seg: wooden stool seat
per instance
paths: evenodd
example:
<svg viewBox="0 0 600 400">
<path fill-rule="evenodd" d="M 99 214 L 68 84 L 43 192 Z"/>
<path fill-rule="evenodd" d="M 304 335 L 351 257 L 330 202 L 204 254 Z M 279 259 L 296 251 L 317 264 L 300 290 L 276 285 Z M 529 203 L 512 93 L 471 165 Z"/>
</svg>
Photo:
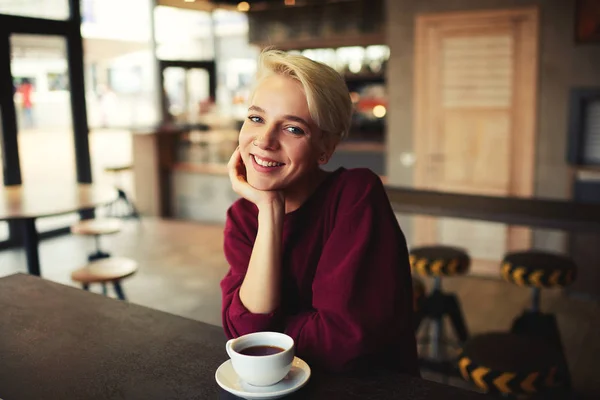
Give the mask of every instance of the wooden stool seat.
<svg viewBox="0 0 600 400">
<path fill-rule="evenodd" d="M 529 250 L 530 251 L 515 252 L 505 255 L 501 269 L 501 275 L 507 281 L 521 286 L 544 287 L 564 287 L 571 283 L 575 278 L 577 268 L 573 260 L 566 256 L 559 254 L 541 251 Z"/>
<path fill-rule="evenodd" d="M 101 235 L 114 234 L 120 232 L 122 227 L 122 220 L 115 218 L 95 218 L 80 221 L 71 226 L 71 231 L 73 234 L 84 235 Z"/>
<path fill-rule="evenodd" d="M 480 388 L 486 392 L 519 395 L 529 395 L 557 387 L 561 385 L 560 356 L 555 347 L 541 339 L 536 337 L 505 332 L 491 332 L 472 337 L 466 343 L 459 358 L 458 365 L 463 378 L 468 381 L 472 381 Z"/>
<path fill-rule="evenodd" d="M 85 285 L 95 283 L 103 283 L 121 280 L 134 274 L 138 268 L 137 262 L 131 259 L 120 257 L 110 257 L 91 262 L 86 266 L 72 272 L 71 276 L 72 280 L 81 283 Z"/>
<path fill-rule="evenodd" d="M 410 261 L 413 272 L 423 276 L 452 276 L 465 274 L 468 270 L 470 263 L 470 258 L 466 251 L 458 248 L 440 245 L 430 246 L 417 247 L 410 250 Z"/>
<path fill-rule="evenodd" d="M 114 166 L 108 166 L 104 168 L 104 171 L 110 173 L 116 173 L 132 169 L 132 165 L 118 165 Z"/>
</svg>

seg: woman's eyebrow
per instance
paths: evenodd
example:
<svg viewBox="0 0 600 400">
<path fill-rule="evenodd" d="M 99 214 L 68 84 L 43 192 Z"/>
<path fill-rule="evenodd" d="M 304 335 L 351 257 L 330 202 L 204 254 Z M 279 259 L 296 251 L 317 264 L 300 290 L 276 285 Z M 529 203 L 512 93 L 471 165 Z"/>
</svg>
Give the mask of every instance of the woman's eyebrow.
<svg viewBox="0 0 600 400">
<path fill-rule="evenodd" d="M 284 115 L 283 117 L 284 119 L 293 121 L 301 123 L 307 126 L 311 125 L 304 119 L 298 116 L 292 115 Z M 252 111 L 260 113 L 266 114 L 266 111 L 260 107 L 255 105 L 253 105 L 248 108 L 248 111 Z"/>
<path fill-rule="evenodd" d="M 248 111 L 253 111 L 261 113 L 267 113 L 263 109 L 257 106 L 253 105 L 249 107 Z"/>
<path fill-rule="evenodd" d="M 286 115 L 282 118 L 289 120 L 295 121 L 303 124 L 307 126 L 311 126 L 310 125 L 307 121 L 300 117 L 293 115 Z"/>
</svg>

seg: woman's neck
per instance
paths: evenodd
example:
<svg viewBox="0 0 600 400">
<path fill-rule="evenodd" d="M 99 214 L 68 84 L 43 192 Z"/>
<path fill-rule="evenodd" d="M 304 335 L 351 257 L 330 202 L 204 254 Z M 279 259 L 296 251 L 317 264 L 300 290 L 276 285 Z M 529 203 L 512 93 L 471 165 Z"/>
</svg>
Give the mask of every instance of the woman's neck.
<svg viewBox="0 0 600 400">
<path fill-rule="evenodd" d="M 285 190 L 285 214 L 290 213 L 301 207 L 304 203 L 314 192 L 329 173 L 317 167 L 312 173 L 307 175 L 302 181 L 296 184 L 293 190 Z"/>
</svg>

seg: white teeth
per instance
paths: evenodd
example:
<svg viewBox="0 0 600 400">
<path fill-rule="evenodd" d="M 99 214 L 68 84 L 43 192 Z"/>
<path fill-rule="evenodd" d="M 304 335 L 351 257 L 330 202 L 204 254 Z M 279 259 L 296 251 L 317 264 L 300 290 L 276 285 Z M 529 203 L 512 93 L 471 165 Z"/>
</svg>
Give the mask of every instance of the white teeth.
<svg viewBox="0 0 600 400">
<path fill-rule="evenodd" d="M 254 156 L 255 161 L 260 165 L 266 167 L 271 167 L 280 166 L 284 164 L 270 161 L 263 160 L 256 156 Z"/>
</svg>

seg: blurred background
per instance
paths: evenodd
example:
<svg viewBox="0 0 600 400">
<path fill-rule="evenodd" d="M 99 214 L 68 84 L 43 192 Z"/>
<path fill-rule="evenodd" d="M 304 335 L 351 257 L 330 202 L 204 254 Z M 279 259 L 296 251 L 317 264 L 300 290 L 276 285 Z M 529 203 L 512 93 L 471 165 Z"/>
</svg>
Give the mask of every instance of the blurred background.
<svg viewBox="0 0 600 400">
<path fill-rule="evenodd" d="M 227 270 L 220 245 L 226 210 L 236 199 L 226 173 L 226 164 L 237 143 L 237 133 L 244 119 L 259 52 L 268 45 L 332 65 L 346 80 L 355 110 L 349 138 L 341 144 L 326 169 L 366 167 L 377 173 L 388 187 L 499 198 L 555 200 L 570 204 L 600 204 L 600 0 L 256 0 L 0 0 L 0 107 L 4 185 L 67 185 L 79 182 L 117 186 L 148 228 L 142 232 L 136 222 L 126 225 L 119 235 L 104 238 L 110 250 L 136 259 L 142 267 L 127 283 L 131 301 L 220 325 L 218 281 Z M 411 248 L 431 244 L 460 247 L 470 254 L 471 264 L 466 276 L 449 279 L 449 288 L 461 298 L 467 323 L 473 332 L 507 328 L 514 316 L 529 303 L 529 292 L 502 281 L 500 266 L 506 253 L 531 249 L 566 255 L 577 263 L 577 278 L 566 288 L 549 288 L 548 308 L 556 314 L 576 386 L 592 397 L 600 395 L 600 384 L 592 366 L 600 351 L 592 335 L 600 330 L 600 245 L 598 234 L 501 222 L 399 212 L 397 216 Z M 86 240 L 70 234 L 70 227 L 81 219 L 79 211 L 35 220 L 41 236 L 40 255 L 47 279 L 73 285 L 68 272 L 86 258 Z M 0 276 L 25 271 L 20 228 L 9 220 L 0 222 Z M 496 311 L 484 312 L 479 304 L 482 298 Z M 435 280 L 425 278 L 426 290 L 431 290 Z"/>
</svg>

